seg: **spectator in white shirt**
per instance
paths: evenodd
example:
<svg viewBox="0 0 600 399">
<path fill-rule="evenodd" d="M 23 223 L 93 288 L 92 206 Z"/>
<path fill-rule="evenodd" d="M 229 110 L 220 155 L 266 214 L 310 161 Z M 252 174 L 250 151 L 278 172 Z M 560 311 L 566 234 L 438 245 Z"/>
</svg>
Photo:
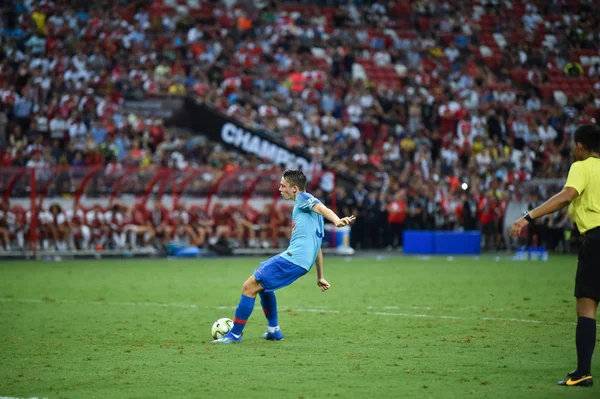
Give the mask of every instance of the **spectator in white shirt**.
<svg viewBox="0 0 600 399">
<path fill-rule="evenodd" d="M 472 89 L 465 89 L 460 93 L 463 100 L 464 107 L 469 110 L 473 110 L 477 108 L 479 104 L 479 94 L 476 90 Z"/>
<path fill-rule="evenodd" d="M 47 133 L 49 130 L 49 122 L 47 116 L 44 114 L 40 113 L 35 116 L 35 119 L 37 123 L 38 129 L 37 127 L 38 132 L 42 133 L 43 134 Z"/>
<path fill-rule="evenodd" d="M 348 106 L 346 110 L 349 117 L 350 122 L 354 124 L 360 123 L 363 115 L 363 111 L 361 106 L 357 103 L 353 103 Z"/>
<path fill-rule="evenodd" d="M 39 67 L 41 70 L 42 74 L 46 74 L 48 71 L 50 64 L 50 60 L 47 58 L 43 58 L 39 57 L 37 58 L 33 58 L 31 62 L 30 63 L 30 69 L 34 70 L 35 69 Z"/>
<path fill-rule="evenodd" d="M 588 73 L 588 77 L 599 77 L 600 75 L 600 63 L 596 63 L 589 68 Z"/>
<path fill-rule="evenodd" d="M 35 151 L 32 155 L 31 159 L 26 163 L 26 167 L 31 168 L 43 168 L 49 165 L 44 161 L 44 160 L 42 156 L 42 151 Z"/>
<path fill-rule="evenodd" d="M 387 141 L 383 144 L 383 150 L 384 154 L 383 158 L 388 161 L 393 161 L 400 160 L 401 158 L 399 145 L 395 142 L 393 137 L 389 136 Z"/>
<path fill-rule="evenodd" d="M 526 103 L 526 107 L 528 111 L 539 111 L 541 108 L 541 103 L 540 99 L 536 96 L 534 95 L 528 99 Z"/>
<path fill-rule="evenodd" d="M 386 9 L 384 5 L 378 3 L 380 2 L 376 1 L 371 5 L 371 12 L 382 15 L 385 15 L 386 13 Z"/>
<path fill-rule="evenodd" d="M 451 42 L 449 46 L 444 50 L 444 54 L 452 64 L 460 55 L 460 52 L 456 47 L 454 43 L 455 42 Z"/>
<path fill-rule="evenodd" d="M 472 111 L 471 123 L 472 136 L 485 136 L 487 133 L 486 126 L 487 128 L 487 120 L 485 116 L 480 116 L 478 111 L 476 110 Z"/>
<path fill-rule="evenodd" d="M 373 96 L 372 96 L 370 92 L 366 91 L 365 91 L 361 94 L 360 99 L 360 106 L 364 109 L 368 109 L 372 107 L 374 102 Z"/>
<path fill-rule="evenodd" d="M 30 49 L 32 55 L 35 55 L 44 54 L 46 49 L 46 40 L 38 35 L 36 32 L 34 35 L 29 38 L 25 44 L 25 46 L 29 49 Z"/>
<path fill-rule="evenodd" d="M 485 148 L 480 152 L 476 155 L 475 159 L 479 167 L 479 171 L 480 173 L 484 173 L 491 164 L 492 162 L 489 149 Z"/>
<path fill-rule="evenodd" d="M 542 142 L 552 141 L 556 139 L 557 135 L 557 133 L 553 127 L 545 120 L 538 128 L 538 134 Z"/>
<path fill-rule="evenodd" d="M 526 13 L 522 18 L 522 20 L 524 27 L 526 31 L 531 33 L 531 32 L 535 31 L 536 25 L 541 22 L 543 22 L 543 20 L 539 14 L 538 15 L 537 11 L 531 10 L 532 11 Z"/>
<path fill-rule="evenodd" d="M 527 81 L 532 85 L 537 87 L 538 86 L 539 86 L 542 81 L 542 77 L 540 72 L 538 69 L 534 68 L 528 71 L 526 77 Z"/>
<path fill-rule="evenodd" d="M 64 139 L 69 127 L 66 120 L 58 113 L 50 122 L 50 137 L 54 139 Z"/>
<path fill-rule="evenodd" d="M 494 93 L 495 98 L 500 102 L 506 104 L 514 104 L 516 101 L 516 93 L 508 88 L 504 88 L 506 89 L 501 89 L 497 92 Z"/>
<path fill-rule="evenodd" d="M 306 118 L 302 123 L 302 130 L 304 135 L 308 138 L 321 138 L 321 130 L 318 124 L 319 119 L 318 114 L 314 113 Z"/>
<path fill-rule="evenodd" d="M 357 30 L 355 34 L 357 41 L 362 44 L 366 44 L 368 42 L 369 36 L 366 30 Z"/>
<path fill-rule="evenodd" d="M 150 25 L 149 20 L 149 15 L 146 11 L 142 10 L 141 10 L 136 14 L 135 14 L 134 18 L 140 25 L 143 29 L 147 29 Z"/>
<path fill-rule="evenodd" d="M 361 139 L 360 138 L 360 131 L 354 124 L 350 123 L 349 123 L 343 128 L 342 133 L 347 137 L 349 137 L 355 140 Z"/>
<path fill-rule="evenodd" d="M 195 26 L 188 30 L 187 37 L 187 42 L 189 43 L 193 43 L 202 38 L 203 37 L 203 33 L 200 24 L 196 24 Z"/>
<path fill-rule="evenodd" d="M 80 116 L 76 115 L 70 124 L 69 129 L 69 135 L 71 139 L 84 139 L 88 131 L 87 127 Z"/>
<path fill-rule="evenodd" d="M 57 14 L 55 14 L 48 18 L 48 24 L 50 24 L 54 25 L 59 31 L 65 21 L 63 17 L 60 13 Z"/>
<path fill-rule="evenodd" d="M 523 140 L 523 143 L 529 135 L 529 128 L 527 123 L 523 117 L 522 116 L 517 119 L 518 120 L 513 121 L 512 126 L 512 127 L 514 134 L 515 139 L 522 140 Z"/>
<path fill-rule="evenodd" d="M 457 162 L 458 162 L 459 158 L 458 152 L 459 152 L 460 147 L 456 144 L 452 147 L 454 148 L 447 147 L 441 150 L 441 158 L 444 162 L 444 164 L 448 167 L 450 167 Z"/>
<path fill-rule="evenodd" d="M 390 65 L 391 61 L 391 57 L 389 53 L 384 51 L 378 51 L 374 56 L 374 63 L 378 66 L 386 66 Z"/>
<path fill-rule="evenodd" d="M 329 127 L 336 127 L 338 122 L 336 118 L 331 115 L 333 114 L 329 111 L 325 113 L 325 114 L 321 119 L 321 126 L 325 129 Z"/>
</svg>

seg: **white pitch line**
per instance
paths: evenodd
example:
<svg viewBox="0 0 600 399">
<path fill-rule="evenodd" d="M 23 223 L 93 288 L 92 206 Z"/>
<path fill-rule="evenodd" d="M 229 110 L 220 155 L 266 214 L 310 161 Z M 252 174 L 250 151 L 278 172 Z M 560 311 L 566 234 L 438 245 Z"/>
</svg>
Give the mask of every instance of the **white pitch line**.
<svg viewBox="0 0 600 399">
<path fill-rule="evenodd" d="M 232 310 L 236 308 L 232 306 L 225 306 L 211 307 L 207 306 L 201 307 L 195 304 L 169 303 L 141 302 L 117 302 L 103 301 L 81 302 L 72 300 L 54 299 L 43 299 L 25 298 L 21 299 L 15 298 L 0 298 L 0 302 L 40 303 L 84 304 L 122 306 L 132 306 L 155 307 L 169 308 L 173 307 L 190 309 L 205 308 L 205 309 Z M 368 311 L 367 314 L 390 317 L 424 318 L 437 319 L 464 320 L 474 319 L 490 321 L 516 322 L 525 323 L 544 323 L 538 320 L 511 318 L 484 317 L 482 318 L 469 318 L 447 315 L 435 315 L 420 313 L 409 313 Z M 286 307 L 279 310 L 285 312 L 293 311 L 297 312 L 314 313 L 331 313 L 335 314 L 344 313 L 361 313 L 357 312 L 323 309 Z M 399 307 L 391 306 L 387 306 L 382 309 L 394 309 Z M 376 309 L 369 305 L 368 309 Z M 573 324 L 564 322 L 558 324 Z M 429 307 L 423 307 L 421 308 L 432 309 Z M 411 307 L 415 309 L 419 307 Z"/>
<path fill-rule="evenodd" d="M 48 399 L 46 398 L 40 398 L 34 397 L 28 398 L 12 397 L 4 396 L 0 396 L 0 399 Z"/>
<path fill-rule="evenodd" d="M 32 303 L 40 303 L 45 301 L 41 299 L 29 299 L 25 298 L 21 299 L 9 298 L 0 298 L 0 302 L 13 302 Z M 8 398 L 10 397 L 0 397 L 0 399 Z"/>
<path fill-rule="evenodd" d="M 107 305 L 105 304 L 123 306 L 165 307 L 190 308 L 194 309 L 201 307 L 195 304 L 171 303 L 141 302 L 107 302 L 103 300 L 98 300 L 85 303 L 97 305 Z M 9 298 L 0 298 L 0 302 L 42 303 L 52 303 L 77 304 L 83 302 L 67 299 L 45 299 L 25 298 L 21 299 Z M 315 308 L 307 309 L 293 309 L 295 310 L 309 312 L 340 313 L 340 310 L 327 310 L 328 306 L 316 306 Z M 399 310 L 400 306 L 385 306 L 381 307 L 375 306 L 368 306 L 367 310 L 376 310 L 380 309 L 387 310 Z M 406 306 L 405 309 L 418 310 L 431 310 L 434 308 L 427 306 Z M 474 307 L 459 307 L 452 310 L 463 311 L 480 310 L 480 308 Z M 236 309 L 236 306 L 218 306 L 213 309 Z M 510 311 L 510 309 L 494 309 L 494 311 Z M 203 307 L 212 309 L 214 307 Z"/>
<path fill-rule="evenodd" d="M 83 303 L 97 305 L 102 305 L 133 306 L 158 307 L 166 307 L 189 308 L 199 308 L 199 306 L 194 304 L 166 303 L 144 302 L 106 302 L 101 300 L 86 302 L 64 299 L 36 299 L 26 298 L 22 299 L 8 298 L 0 298 L 0 302 L 10 302 L 33 303 L 50 303 L 73 304 L 78 304 Z M 235 309 L 235 307 L 218 307 L 221 308 L 230 308 Z"/>
<path fill-rule="evenodd" d="M 296 311 L 300 312 L 317 313 L 342 313 L 338 310 L 316 309 L 302 309 L 291 308 L 287 309 L 284 309 L 284 311 Z"/>
<path fill-rule="evenodd" d="M 501 318 L 489 317 L 485 317 L 480 319 L 483 319 L 481 320 L 500 321 L 513 321 L 527 323 L 542 323 L 541 321 L 535 320 L 526 319 L 508 318 Z"/>
<path fill-rule="evenodd" d="M 452 316 L 446 316 L 442 315 L 440 316 L 436 315 L 420 314 L 400 313 L 380 312 L 379 312 L 369 312 L 367 313 L 376 315 L 385 316 L 398 316 L 402 317 L 425 318 L 429 318 L 452 319 L 463 319 L 462 317 Z"/>
<path fill-rule="evenodd" d="M 136 306 L 159 307 L 166 307 L 187 308 L 193 309 L 198 307 L 198 305 L 192 304 L 168 303 L 141 302 L 110 302 L 98 301 L 90 302 L 90 303 L 98 305 L 106 304 L 110 304 L 126 306 Z M 81 303 L 74 301 L 69 301 L 68 303 Z M 56 301 L 59 302 L 64 302 L 62 301 Z"/>
</svg>

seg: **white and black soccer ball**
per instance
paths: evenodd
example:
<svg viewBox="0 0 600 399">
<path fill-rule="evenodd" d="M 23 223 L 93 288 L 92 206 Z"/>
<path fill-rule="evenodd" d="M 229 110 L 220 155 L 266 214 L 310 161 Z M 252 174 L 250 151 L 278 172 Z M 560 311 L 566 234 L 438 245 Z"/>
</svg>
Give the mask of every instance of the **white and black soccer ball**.
<svg viewBox="0 0 600 399">
<path fill-rule="evenodd" d="M 214 339 L 220 339 L 232 329 L 234 323 L 232 319 L 226 318 L 219 318 L 213 325 L 211 329 L 211 334 Z"/>
</svg>

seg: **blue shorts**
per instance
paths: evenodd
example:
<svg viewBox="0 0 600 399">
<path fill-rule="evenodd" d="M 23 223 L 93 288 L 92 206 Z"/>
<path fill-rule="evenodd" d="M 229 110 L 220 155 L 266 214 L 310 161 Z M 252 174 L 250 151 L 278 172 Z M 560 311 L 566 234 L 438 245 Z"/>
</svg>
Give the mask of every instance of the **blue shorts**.
<svg viewBox="0 0 600 399">
<path fill-rule="evenodd" d="M 265 292 L 270 292 L 288 286 L 300 277 L 307 273 L 307 270 L 289 261 L 278 255 L 277 255 L 261 263 L 259 267 L 254 272 L 254 276 L 264 289 Z"/>
</svg>

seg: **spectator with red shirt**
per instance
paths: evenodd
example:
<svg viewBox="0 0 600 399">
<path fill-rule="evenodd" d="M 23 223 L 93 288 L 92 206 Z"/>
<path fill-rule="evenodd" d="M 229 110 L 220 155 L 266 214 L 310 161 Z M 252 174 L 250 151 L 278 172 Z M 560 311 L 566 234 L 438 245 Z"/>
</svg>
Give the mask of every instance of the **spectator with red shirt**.
<svg viewBox="0 0 600 399">
<path fill-rule="evenodd" d="M 493 194 L 489 193 L 487 195 L 483 195 L 480 200 L 478 205 L 479 221 L 484 242 L 484 250 L 495 250 L 496 248 L 498 217 L 497 201 Z"/>
<path fill-rule="evenodd" d="M 402 242 L 404 226 L 404 222 L 406 218 L 407 209 L 406 196 L 405 190 L 401 190 L 396 192 L 391 201 L 387 205 L 388 240 L 388 249 L 392 248 L 396 249 L 398 246 L 402 247 Z"/>
</svg>

